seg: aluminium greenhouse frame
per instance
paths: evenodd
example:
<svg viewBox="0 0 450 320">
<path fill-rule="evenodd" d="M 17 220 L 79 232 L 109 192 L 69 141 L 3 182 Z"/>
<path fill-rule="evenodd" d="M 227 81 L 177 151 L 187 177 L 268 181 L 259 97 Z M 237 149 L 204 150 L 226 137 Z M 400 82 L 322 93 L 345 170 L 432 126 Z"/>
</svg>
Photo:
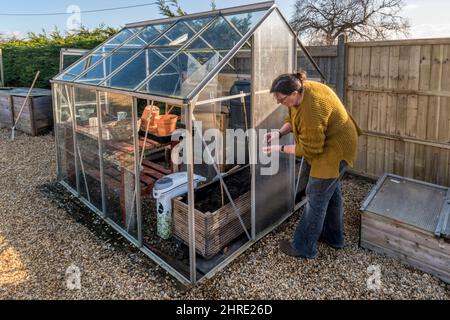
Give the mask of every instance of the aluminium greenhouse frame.
<svg viewBox="0 0 450 320">
<path fill-rule="evenodd" d="M 102 59 L 94 63 L 71 81 L 60 80 L 61 73 L 52 80 L 53 97 L 64 96 L 62 88 L 66 89 L 65 96 L 71 115 L 75 114 L 76 88 L 91 90 L 95 92 L 95 104 L 97 113 L 101 114 L 103 107 L 101 97 L 102 93 L 117 94 L 130 97 L 132 104 L 132 116 L 131 120 L 133 132 L 134 156 L 134 192 L 133 201 L 136 201 L 136 209 L 137 234 L 136 238 L 131 235 L 106 214 L 106 203 L 104 174 L 103 151 L 102 116 L 99 117 L 98 132 L 98 147 L 100 171 L 101 197 L 101 210 L 82 196 L 81 191 L 82 180 L 84 174 L 83 163 L 79 154 L 76 131 L 76 118 L 72 119 L 73 137 L 73 153 L 76 176 L 76 188 L 63 181 L 59 181 L 62 185 L 129 241 L 180 281 L 186 284 L 194 284 L 198 282 L 196 262 L 195 229 L 193 146 L 194 139 L 192 134 L 187 134 L 186 141 L 188 189 L 189 262 L 190 274 L 188 278 L 167 262 L 144 245 L 142 232 L 143 220 L 141 209 L 141 192 L 140 177 L 139 147 L 137 130 L 138 110 L 138 99 L 161 102 L 179 106 L 185 110 L 187 132 L 194 133 L 195 107 L 240 98 L 251 97 L 252 105 L 252 116 L 251 127 L 255 129 L 255 120 L 253 114 L 254 102 L 259 95 L 268 94 L 268 89 L 256 90 L 252 81 L 251 93 L 242 93 L 199 101 L 199 95 L 203 88 L 208 85 L 220 71 L 243 46 L 249 43 L 254 48 L 252 41 L 254 34 L 269 16 L 275 12 L 281 17 L 283 22 L 292 34 L 292 45 L 290 54 L 293 60 L 288 63 L 296 70 L 298 49 L 301 49 L 323 78 L 325 78 L 290 26 L 273 1 L 256 4 L 183 16 L 183 20 L 216 15 L 213 19 L 204 25 L 187 43 L 178 48 L 177 52 L 180 52 L 198 38 L 202 37 L 202 32 L 208 28 L 217 17 L 221 17 L 225 14 L 246 12 L 252 10 L 266 10 L 260 20 L 236 43 L 234 47 L 223 56 L 221 61 L 213 67 L 186 97 L 181 98 L 154 94 L 137 91 L 142 84 L 170 64 L 173 59 L 168 59 L 142 81 L 132 90 L 114 88 L 102 85 L 127 66 L 127 62 L 106 76 L 99 84 L 89 84 L 75 81 L 87 74 L 126 43 L 121 44 L 110 52 Z M 200 281 L 211 277 L 227 265 L 243 252 L 278 226 L 306 203 L 293 203 L 292 209 L 268 227 L 256 233 L 256 165 L 251 165 L 252 180 L 251 185 L 251 234 L 246 233 L 250 240 L 211 269 Z M 131 24 L 127 24 L 125 28 L 133 28 L 164 23 L 174 23 L 156 38 L 160 39 L 179 21 L 181 17 L 174 17 Z M 215 162 L 213 160 L 213 166 L 236 214 L 240 218 L 239 213 Z M 54 97 L 54 118 L 57 123 L 61 119 L 57 112 L 59 100 Z M 57 147 L 62 143 L 59 139 L 59 127 L 55 124 L 55 135 Z M 292 190 L 298 189 L 299 175 L 297 181 L 293 180 Z M 289 166 L 293 168 L 295 178 L 295 160 L 293 156 Z M 251 67 L 251 78 L 255 80 L 257 71 Z M 61 170 L 60 166 L 59 153 L 57 149 L 58 174 Z M 252 50 L 251 60 L 253 65 L 256 53 Z M 129 61 L 136 57 L 145 49 L 136 52 Z M 94 52 L 99 49 L 101 45 L 90 51 Z M 211 152 L 206 146 L 209 156 L 212 158 Z M 128 40 L 138 37 L 137 33 Z M 204 138 L 202 136 L 202 142 L 206 147 Z"/>
</svg>

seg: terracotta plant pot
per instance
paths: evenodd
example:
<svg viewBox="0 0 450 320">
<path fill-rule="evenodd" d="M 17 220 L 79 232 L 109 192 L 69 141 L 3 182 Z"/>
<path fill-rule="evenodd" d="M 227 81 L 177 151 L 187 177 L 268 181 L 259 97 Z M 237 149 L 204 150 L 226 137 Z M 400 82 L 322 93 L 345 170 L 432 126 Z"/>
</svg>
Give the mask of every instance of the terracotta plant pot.
<svg viewBox="0 0 450 320">
<path fill-rule="evenodd" d="M 176 124 L 178 120 L 178 116 L 169 114 L 165 114 L 167 115 L 162 115 L 158 118 L 156 119 L 157 131 L 158 135 L 163 136 L 167 136 L 172 134 L 176 129 Z"/>
<path fill-rule="evenodd" d="M 150 120 L 149 127 L 148 125 L 149 132 L 156 132 L 156 119 L 158 119 L 159 118 L 160 110 L 157 106 L 150 105 L 146 107 L 145 108 L 141 118 L 141 125 L 140 129 L 145 132 L 147 130 L 148 120 L 149 119 Z"/>
</svg>

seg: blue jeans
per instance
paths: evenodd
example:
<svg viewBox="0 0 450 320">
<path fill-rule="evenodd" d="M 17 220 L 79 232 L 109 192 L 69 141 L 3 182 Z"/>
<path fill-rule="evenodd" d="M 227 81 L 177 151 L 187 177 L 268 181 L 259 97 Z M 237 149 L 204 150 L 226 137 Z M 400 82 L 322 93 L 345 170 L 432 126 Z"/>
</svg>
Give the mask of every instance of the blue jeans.
<svg viewBox="0 0 450 320">
<path fill-rule="evenodd" d="M 336 248 L 340 248 L 344 247 L 343 221 L 343 204 L 340 179 L 345 172 L 347 165 L 345 161 L 341 161 L 340 166 L 340 177 L 331 179 L 323 179 L 315 178 L 310 176 L 306 188 L 306 195 L 307 203 L 302 216 L 296 228 L 292 245 L 297 250 L 299 254 L 306 258 L 312 259 L 317 256 L 317 241 L 320 239 L 332 246 Z M 304 165 L 309 166 L 305 161 Z"/>
</svg>

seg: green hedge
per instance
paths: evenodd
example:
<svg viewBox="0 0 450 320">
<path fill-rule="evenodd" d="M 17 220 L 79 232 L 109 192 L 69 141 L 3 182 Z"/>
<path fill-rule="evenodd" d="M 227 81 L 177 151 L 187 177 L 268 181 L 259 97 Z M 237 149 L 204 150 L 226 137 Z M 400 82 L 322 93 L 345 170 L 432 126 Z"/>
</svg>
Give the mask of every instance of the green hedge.
<svg viewBox="0 0 450 320">
<path fill-rule="evenodd" d="M 5 86 L 15 86 L 30 87 L 37 71 L 42 71 L 35 87 L 42 88 L 50 88 L 50 80 L 59 72 L 60 48 L 67 48 L 91 49 L 98 45 L 117 32 L 116 29 L 101 26 L 93 30 L 89 30 L 82 28 L 70 34 L 61 35 L 57 30 L 49 34 L 44 32 L 40 34 L 29 33 L 27 40 L 16 39 L 12 39 L 7 42 L 0 43 L 0 48 L 3 49 L 3 59 L 5 82 Z"/>
</svg>

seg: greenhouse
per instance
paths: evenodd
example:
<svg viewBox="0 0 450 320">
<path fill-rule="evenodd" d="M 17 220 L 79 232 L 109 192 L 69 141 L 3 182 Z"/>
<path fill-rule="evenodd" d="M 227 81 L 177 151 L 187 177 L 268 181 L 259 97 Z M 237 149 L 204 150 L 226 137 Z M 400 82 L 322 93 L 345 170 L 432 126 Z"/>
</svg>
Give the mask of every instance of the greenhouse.
<svg viewBox="0 0 450 320">
<path fill-rule="evenodd" d="M 288 109 L 276 104 L 269 91 L 273 79 L 280 74 L 291 72 L 306 65 L 316 67 L 317 74 L 309 74 L 308 78 L 320 78 L 320 72 L 273 1 L 257 4 L 129 24 L 117 34 L 68 67 L 53 79 L 55 132 L 57 149 L 57 176 L 60 183 L 133 244 L 180 281 L 189 285 L 210 277 L 283 222 L 304 204 L 296 196 L 299 190 L 299 164 L 293 156 L 281 154 L 274 173 L 266 174 L 272 165 L 260 152 L 264 143 L 260 133 L 280 128 Z M 294 143 L 292 136 L 284 136 L 280 144 Z M 235 132 L 244 133 L 242 140 Z"/>
</svg>

